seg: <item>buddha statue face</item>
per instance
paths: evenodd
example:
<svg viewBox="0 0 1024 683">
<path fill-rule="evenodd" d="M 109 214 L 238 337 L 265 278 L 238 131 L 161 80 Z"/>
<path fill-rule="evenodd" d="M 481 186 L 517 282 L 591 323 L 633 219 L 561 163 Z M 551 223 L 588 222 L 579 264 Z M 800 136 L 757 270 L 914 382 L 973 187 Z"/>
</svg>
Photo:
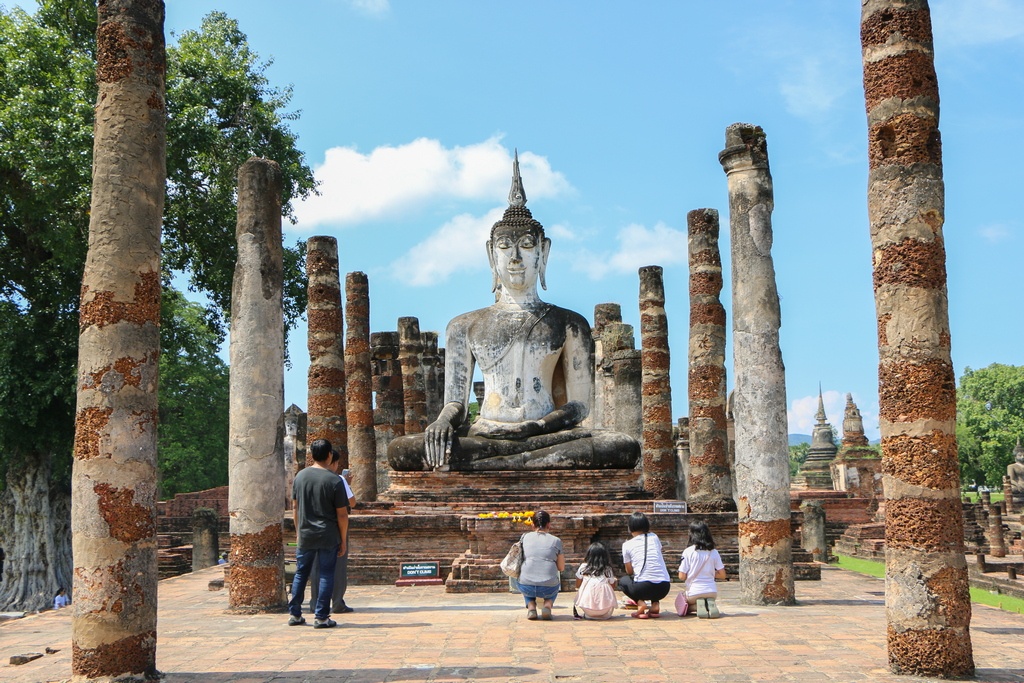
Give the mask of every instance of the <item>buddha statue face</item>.
<svg viewBox="0 0 1024 683">
<path fill-rule="evenodd" d="M 538 230 L 529 226 L 503 225 L 497 227 L 487 245 L 490 263 L 494 277 L 495 286 L 499 285 L 509 291 L 523 291 L 535 288 L 538 277 L 544 287 L 544 273 L 550 246 L 550 240 L 542 236 Z"/>
</svg>

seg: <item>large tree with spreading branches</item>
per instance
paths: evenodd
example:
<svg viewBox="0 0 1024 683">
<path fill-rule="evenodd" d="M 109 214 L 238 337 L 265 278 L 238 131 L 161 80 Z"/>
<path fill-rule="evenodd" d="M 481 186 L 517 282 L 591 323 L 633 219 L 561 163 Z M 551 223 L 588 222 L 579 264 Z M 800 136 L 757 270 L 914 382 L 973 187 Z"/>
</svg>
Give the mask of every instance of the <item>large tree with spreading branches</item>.
<svg viewBox="0 0 1024 683">
<path fill-rule="evenodd" d="M 94 105 L 97 94 L 95 68 L 96 4 L 87 0 L 44 0 L 35 14 L 0 7 L 0 482 L 0 545 L 7 555 L 0 584 L 0 609 L 36 610 L 47 606 L 58 586 L 71 586 L 69 504 L 80 294 L 88 237 Z M 284 176 L 282 203 L 286 217 L 291 217 L 291 200 L 315 192 L 315 182 L 288 124 L 299 114 L 287 111 L 291 89 L 272 87 L 266 74 L 269 64 L 252 51 L 235 21 L 216 11 L 207 16 L 199 29 L 174 36 L 167 52 L 167 188 L 162 245 L 165 309 L 176 313 L 163 319 L 161 338 L 164 353 L 178 353 L 183 338 L 196 336 L 220 338 L 229 309 L 235 250 L 235 173 L 250 155 L 276 160 Z M 226 480 L 226 440 L 223 459 L 210 453 L 209 468 L 197 468 L 195 443 L 181 443 L 191 432 L 180 423 L 190 407 L 181 406 L 159 438 L 168 455 L 169 478 L 184 486 Z M 285 249 L 285 316 L 290 326 L 302 315 L 305 305 L 302 245 Z M 186 366 L 195 359 L 183 357 L 160 385 L 161 400 L 188 393 L 174 383 L 196 379 Z M 169 285 L 182 281 L 211 301 L 202 312 L 184 309 Z M 214 381 L 207 388 L 214 400 L 219 389 Z"/>
</svg>

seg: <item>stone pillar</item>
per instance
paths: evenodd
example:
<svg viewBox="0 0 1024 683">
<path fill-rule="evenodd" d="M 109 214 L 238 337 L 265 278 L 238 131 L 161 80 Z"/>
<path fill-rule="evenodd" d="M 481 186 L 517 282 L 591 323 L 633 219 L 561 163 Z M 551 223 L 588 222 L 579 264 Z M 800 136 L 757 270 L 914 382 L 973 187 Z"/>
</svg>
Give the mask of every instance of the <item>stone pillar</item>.
<svg viewBox="0 0 1024 683">
<path fill-rule="evenodd" d="M 803 514 L 803 522 L 801 532 L 801 547 L 812 555 L 814 560 L 818 562 L 828 562 L 829 550 L 826 535 L 826 513 L 822 502 L 818 500 L 809 500 L 801 503 L 801 510 Z"/>
<path fill-rule="evenodd" d="M 403 395 L 405 414 L 405 434 L 409 435 L 423 432 L 427 425 L 427 420 L 424 378 L 421 360 L 423 351 L 422 336 L 420 332 L 418 319 L 414 317 L 401 317 L 398 321 L 400 346 L 399 355 L 403 378 Z"/>
<path fill-rule="evenodd" d="M 610 323 L 606 327 L 602 336 L 605 355 L 610 361 L 612 376 L 614 401 L 611 405 L 611 415 L 606 418 L 606 423 L 611 429 L 628 435 L 643 443 L 641 352 L 636 350 L 632 325 L 620 323 Z"/>
<path fill-rule="evenodd" d="M 156 532 L 158 383 L 161 288 L 160 233 L 165 191 L 165 55 L 163 2 L 100 2 L 97 12 L 97 83 L 88 248 L 81 289 L 77 377 L 76 400 L 71 524 L 74 566 L 71 613 L 71 667 L 74 680 L 104 680 L 155 677 L 157 637 L 157 537 Z M 26 542 L 51 542 L 47 537 Z"/>
<path fill-rule="evenodd" d="M 687 214 L 688 231 L 690 318 L 688 357 L 689 454 L 688 507 L 695 512 L 735 512 L 728 456 L 728 439 L 726 431 L 726 374 L 725 370 L 726 316 L 720 297 L 723 281 L 719 245 L 719 215 L 715 209 L 697 209 Z"/>
<path fill-rule="evenodd" d="M 192 571 L 197 571 L 217 564 L 219 553 L 219 519 L 217 513 L 213 509 L 199 507 L 194 509 L 192 517 Z"/>
<path fill-rule="evenodd" d="M 307 411 L 308 441 L 326 438 L 343 457 L 343 467 L 348 467 L 343 325 L 343 317 L 338 264 L 337 239 L 327 236 L 314 236 L 307 239 L 307 257 L 308 301 L 307 305 L 309 366 L 308 371 L 308 402 Z M 307 454 L 305 466 L 312 466 L 312 457 Z"/>
<path fill-rule="evenodd" d="M 639 269 L 640 285 L 639 303 L 641 323 L 642 403 L 643 434 L 642 447 L 643 488 L 655 497 L 672 499 L 675 495 L 675 460 L 673 451 L 671 393 L 669 371 L 670 367 L 667 320 L 664 308 L 665 298 L 661 266 L 647 266 Z"/>
<path fill-rule="evenodd" d="M 1001 505 L 997 503 L 988 506 L 988 525 L 985 531 L 985 537 L 990 549 L 989 554 L 993 557 L 1004 557 L 1008 554 L 1003 531 L 1002 512 Z"/>
<path fill-rule="evenodd" d="M 424 378 L 424 390 L 426 417 L 426 425 L 432 423 L 437 417 L 442 407 L 443 393 L 443 384 L 439 384 L 440 366 L 438 343 L 439 333 L 435 331 L 423 331 L 421 335 L 423 345 L 422 362 L 422 370 Z"/>
<path fill-rule="evenodd" d="M 377 465 L 376 442 L 374 427 L 369 319 L 368 277 L 363 272 L 353 272 L 346 275 L 346 305 L 348 320 L 345 342 L 346 410 L 349 462 L 352 478 L 351 483 L 353 494 L 357 501 L 374 501 L 377 497 Z"/>
<path fill-rule="evenodd" d="M 886 592 L 889 667 L 898 674 L 951 677 L 970 676 L 975 670 L 969 628 L 971 613 L 959 494 L 960 483 L 955 432 L 956 403 L 955 374 L 951 361 L 943 235 L 944 203 L 937 77 L 934 68 L 930 11 L 926 0 L 862 0 L 861 31 L 864 83 L 869 136 L 868 202 L 879 347 L 879 409 L 886 518 Z"/>
<path fill-rule="evenodd" d="M 286 476 L 285 487 L 286 507 L 290 507 L 292 486 L 296 473 L 305 466 L 306 448 L 307 419 L 306 413 L 293 404 L 285 411 L 284 418 L 285 431 L 284 444 L 284 467 Z"/>
<path fill-rule="evenodd" d="M 1006 507 L 1006 512 L 1008 516 L 1016 512 L 1013 496 L 1011 480 L 1009 476 L 1004 475 L 1003 480 L 1004 503 Z"/>
<path fill-rule="evenodd" d="M 283 366 L 284 360 L 284 330 L 282 300 L 283 278 L 281 216 L 282 174 L 276 162 L 253 158 L 242 165 L 238 175 L 237 257 L 232 292 L 230 350 L 229 488 L 231 580 L 229 584 L 229 607 L 234 610 L 261 611 L 277 608 L 286 603 L 282 527 L 285 496 L 283 458 L 284 414 Z"/>
<path fill-rule="evenodd" d="M 614 386 L 610 355 L 605 348 L 603 341 L 603 334 L 608 324 L 621 323 L 621 305 L 616 303 L 603 303 L 595 305 L 592 333 L 595 344 L 595 394 L 591 412 L 583 423 L 584 427 L 599 429 L 613 429 L 612 425 L 614 412 Z"/>
<path fill-rule="evenodd" d="M 690 462 L 689 423 L 689 417 L 680 417 L 677 421 L 676 452 L 677 466 L 676 499 L 681 500 L 688 500 L 689 496 Z"/>
<path fill-rule="evenodd" d="M 397 332 L 386 332 L 372 333 L 370 337 L 373 371 L 373 388 L 376 398 L 376 406 L 374 410 L 374 420 L 376 440 L 377 480 L 377 489 L 380 494 L 390 487 L 390 470 L 387 460 L 388 444 L 397 437 L 404 435 L 403 379 L 399 359 L 399 336 Z"/>
<path fill-rule="evenodd" d="M 728 178 L 731 235 L 734 380 L 733 412 L 735 417 L 735 482 L 739 512 L 739 530 L 741 603 L 754 605 L 791 604 L 795 601 L 790 522 L 790 479 L 784 366 L 779 345 L 780 309 L 771 254 L 773 195 L 765 135 L 760 127 L 735 123 L 726 129 L 726 148 L 718 155 Z"/>
</svg>

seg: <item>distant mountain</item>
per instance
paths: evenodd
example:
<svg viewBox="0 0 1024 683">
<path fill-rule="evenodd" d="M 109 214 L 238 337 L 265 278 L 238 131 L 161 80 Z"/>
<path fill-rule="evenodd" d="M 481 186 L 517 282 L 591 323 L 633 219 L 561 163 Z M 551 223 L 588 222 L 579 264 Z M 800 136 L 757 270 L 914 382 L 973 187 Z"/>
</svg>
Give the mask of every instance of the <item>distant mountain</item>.
<svg viewBox="0 0 1024 683">
<path fill-rule="evenodd" d="M 804 434 L 788 434 L 788 440 L 789 446 L 797 445 L 801 443 L 808 443 L 808 444 L 812 442 L 812 436 Z"/>
</svg>

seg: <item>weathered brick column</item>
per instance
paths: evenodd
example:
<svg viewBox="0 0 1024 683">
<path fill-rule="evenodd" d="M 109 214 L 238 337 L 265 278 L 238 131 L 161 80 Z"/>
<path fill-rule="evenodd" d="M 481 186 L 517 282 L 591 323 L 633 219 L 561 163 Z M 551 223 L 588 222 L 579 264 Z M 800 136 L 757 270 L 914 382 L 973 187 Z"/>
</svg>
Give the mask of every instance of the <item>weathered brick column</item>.
<svg viewBox="0 0 1024 683">
<path fill-rule="evenodd" d="M 955 431 L 955 374 L 951 363 L 943 235 L 944 205 L 937 77 L 934 68 L 930 12 L 926 0 L 862 0 L 861 34 L 869 152 L 868 200 L 879 345 L 879 418 L 882 441 L 886 524 L 886 592 L 889 665 L 895 673 L 923 676 L 969 676 L 975 671 L 969 629 L 971 612 L 959 493 L 960 482 Z"/>
<path fill-rule="evenodd" d="M 432 423 L 437 417 L 442 407 L 443 395 L 443 384 L 439 384 L 441 369 L 438 345 L 439 333 L 435 331 L 423 331 L 421 335 L 423 350 L 421 358 L 421 364 L 424 380 L 424 389 L 426 424 Z"/>
<path fill-rule="evenodd" d="M 779 345 L 780 309 L 771 254 L 773 195 L 765 135 L 760 127 L 735 123 L 726 129 L 726 148 L 718 155 L 728 178 L 731 235 L 734 380 L 733 412 L 735 417 L 735 480 L 739 517 L 740 577 L 741 603 L 754 605 L 791 604 L 795 601 L 790 522 L 790 479 L 784 366 Z"/>
<path fill-rule="evenodd" d="M 217 564 L 219 559 L 219 517 L 216 511 L 209 508 L 198 507 L 193 510 L 192 521 L 192 571 L 197 571 Z"/>
<path fill-rule="evenodd" d="M 155 675 L 157 632 L 157 538 L 156 534 L 158 378 L 160 307 L 160 234 L 165 192 L 165 55 L 163 2 L 136 3 L 114 0 L 99 4 L 97 20 L 97 87 L 88 249 L 81 290 L 71 519 L 74 569 L 71 629 L 71 667 L 74 681 Z"/>
<path fill-rule="evenodd" d="M 689 441 L 689 479 L 687 489 L 689 507 L 696 512 L 720 512 L 735 511 L 728 457 L 728 439 L 726 431 L 726 373 L 725 369 L 726 315 L 720 300 L 723 279 L 719 245 L 719 215 L 715 209 L 699 209 L 687 213 L 688 231 L 690 318 L 688 357 Z"/>
<path fill-rule="evenodd" d="M 343 318 L 338 264 L 337 241 L 334 237 L 314 236 L 307 239 L 307 255 L 308 301 L 307 306 L 309 364 L 307 420 L 308 442 L 325 437 L 342 455 L 347 468 L 347 431 L 344 360 Z M 312 466 L 312 457 L 307 453 L 306 466 Z"/>
<path fill-rule="evenodd" d="M 603 429 L 613 429 L 614 403 L 614 382 L 611 364 L 611 355 L 606 351 L 603 339 L 603 335 L 607 325 L 621 323 L 621 305 L 616 303 L 603 303 L 595 305 L 592 333 L 595 344 L 595 396 L 590 413 L 583 423 L 584 427 Z"/>
<path fill-rule="evenodd" d="M 611 414 L 606 419 L 609 428 L 631 436 L 641 443 L 643 439 L 642 384 L 641 351 L 634 348 L 635 342 L 633 326 L 621 323 L 609 323 L 602 334 L 604 351 L 606 358 L 610 357 L 614 399 L 612 403 Z"/>
<path fill-rule="evenodd" d="M 353 272 L 346 275 L 346 306 L 348 319 L 345 350 L 346 393 L 349 466 L 352 472 L 352 491 L 357 501 L 374 501 L 377 497 L 377 483 L 376 440 L 374 428 L 369 320 L 369 297 L 367 276 L 361 272 Z"/>
<path fill-rule="evenodd" d="M 418 319 L 414 317 L 401 317 L 398 321 L 400 346 L 399 350 L 403 379 L 403 395 L 405 414 L 405 435 L 423 433 L 427 425 L 425 386 L 422 364 L 423 345 Z"/>
<path fill-rule="evenodd" d="M 659 265 L 639 268 L 640 286 L 639 302 L 641 326 L 642 398 L 643 430 L 642 450 L 643 474 L 643 488 L 658 498 L 675 499 L 675 463 L 672 424 L 671 392 L 669 372 L 670 366 L 667 319 L 664 307 L 665 300 L 662 269 Z"/>
<path fill-rule="evenodd" d="M 282 174 L 276 162 L 253 158 L 244 163 L 238 174 L 238 213 L 236 233 L 238 248 L 232 291 L 230 350 L 229 494 L 231 579 L 229 583 L 229 607 L 234 610 L 259 611 L 277 608 L 285 603 L 282 523 L 285 504 L 283 453 L 284 428 L 283 347 L 284 331 L 282 300 L 283 280 L 281 210 Z"/>
<path fill-rule="evenodd" d="M 404 415 L 403 378 L 399 358 L 399 336 L 396 331 L 371 333 L 372 366 L 373 370 L 373 389 L 376 396 L 374 415 L 377 461 L 377 485 L 379 494 L 385 492 L 390 486 L 390 470 L 387 460 L 388 444 L 397 437 L 404 435 Z"/>
</svg>

